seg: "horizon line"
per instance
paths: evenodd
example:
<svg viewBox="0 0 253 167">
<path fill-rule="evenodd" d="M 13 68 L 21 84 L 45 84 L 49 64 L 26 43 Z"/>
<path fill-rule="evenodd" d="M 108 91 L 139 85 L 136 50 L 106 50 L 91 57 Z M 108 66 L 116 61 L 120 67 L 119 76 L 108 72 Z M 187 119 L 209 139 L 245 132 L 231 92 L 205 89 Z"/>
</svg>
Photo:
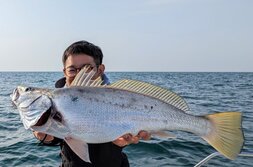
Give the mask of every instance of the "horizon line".
<svg viewBox="0 0 253 167">
<path fill-rule="evenodd" d="M 119 72 L 117 73 L 125 72 L 129 73 L 133 72 L 134 74 L 134 72 L 143 73 L 150 73 L 148 72 L 153 73 L 151 72 L 155 73 L 157 72 L 158 73 L 167 73 L 165 72 L 171 73 L 169 72 L 174 73 L 172 72 L 179 73 L 253 73 L 253 71 L 105 71 L 105 73 L 116 72 L 116 73 Z M 39 72 L 37 73 L 44 72 L 57 72 L 64 73 L 61 71 L 18 71 L 14 70 L 16 71 L 0 71 L 1 73 L 14 72 L 12 73 L 19 72 L 23 72 L 21 73 L 30 72 Z"/>
</svg>

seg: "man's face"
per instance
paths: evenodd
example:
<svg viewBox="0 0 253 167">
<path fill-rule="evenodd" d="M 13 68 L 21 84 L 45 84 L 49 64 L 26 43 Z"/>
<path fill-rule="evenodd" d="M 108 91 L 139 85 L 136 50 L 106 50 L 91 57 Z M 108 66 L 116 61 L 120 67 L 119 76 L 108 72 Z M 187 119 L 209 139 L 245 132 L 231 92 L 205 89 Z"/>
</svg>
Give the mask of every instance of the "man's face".
<svg viewBox="0 0 253 167">
<path fill-rule="evenodd" d="M 86 65 L 90 65 L 90 67 L 97 71 L 93 79 L 97 78 L 97 77 L 102 75 L 104 70 L 103 65 L 98 66 L 95 62 L 93 58 L 93 57 L 90 56 L 85 54 L 78 54 L 74 55 L 70 55 L 66 60 L 64 70 L 64 74 L 66 78 L 66 84 L 68 85 L 72 84 L 71 83 L 74 79 L 76 75 L 80 70 L 80 69 Z"/>
</svg>

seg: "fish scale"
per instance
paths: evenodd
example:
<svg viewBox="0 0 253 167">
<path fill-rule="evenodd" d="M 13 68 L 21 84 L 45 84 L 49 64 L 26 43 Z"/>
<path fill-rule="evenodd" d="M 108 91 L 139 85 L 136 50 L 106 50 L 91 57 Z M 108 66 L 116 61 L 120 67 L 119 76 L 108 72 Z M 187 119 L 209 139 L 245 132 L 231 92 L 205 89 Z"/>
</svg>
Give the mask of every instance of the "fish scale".
<svg viewBox="0 0 253 167">
<path fill-rule="evenodd" d="M 92 137 L 84 140 L 89 143 L 99 143 L 103 136 L 109 136 L 103 142 L 113 141 L 125 133 L 131 133 L 135 134 L 139 131 L 143 129 L 154 131 L 165 130 L 172 130 L 177 127 L 180 130 L 189 130 L 191 127 L 193 132 L 204 136 L 207 132 L 195 127 L 193 123 L 190 128 L 188 122 L 195 122 L 200 118 L 191 116 L 180 110 L 161 101 L 144 96 L 145 95 L 135 94 L 135 95 L 130 92 L 125 92 L 121 90 L 114 90 L 106 88 L 96 88 L 90 87 L 84 92 L 86 96 L 81 97 L 82 92 L 79 90 L 84 88 L 72 88 L 65 90 L 59 89 L 54 93 L 60 96 L 54 96 L 53 100 L 58 110 L 62 111 L 63 121 L 66 116 L 69 122 L 66 126 L 70 127 L 79 122 L 84 122 L 89 123 L 89 127 L 94 131 L 98 131 L 99 133 Z M 123 132 L 118 134 L 110 133 L 114 131 L 108 131 L 107 127 L 115 127 L 118 132 Z M 83 132 L 80 129 L 74 128 L 72 129 L 85 134 L 85 128 L 82 128 Z M 78 101 L 73 102 L 71 98 L 74 96 L 79 96 Z M 61 96 L 60 91 L 71 95 L 67 96 Z M 150 108 L 145 110 L 145 105 L 153 106 L 153 109 Z M 131 129 L 119 129 L 124 127 L 128 127 Z M 71 108 L 71 112 L 65 109 L 67 108 Z M 120 126 L 120 124 L 124 124 L 126 126 Z M 124 104 L 125 108 L 120 107 Z M 91 100 L 96 98 L 100 100 Z M 87 123 L 82 126 L 87 126 Z M 102 126 L 97 126 L 98 123 Z M 85 111 L 81 109 L 86 108 Z M 164 123 L 166 119 L 167 124 Z M 121 98 L 115 98 L 123 96 Z M 203 125 L 199 126 L 203 128 Z M 91 130 L 87 128 L 89 132 Z"/>
</svg>

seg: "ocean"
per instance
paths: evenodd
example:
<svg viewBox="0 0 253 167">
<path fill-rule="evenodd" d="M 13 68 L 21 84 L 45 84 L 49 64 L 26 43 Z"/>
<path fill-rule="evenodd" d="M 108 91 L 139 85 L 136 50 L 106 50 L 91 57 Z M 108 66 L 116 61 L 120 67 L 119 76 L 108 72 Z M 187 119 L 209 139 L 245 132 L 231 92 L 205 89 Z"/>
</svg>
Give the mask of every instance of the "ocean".
<svg viewBox="0 0 253 167">
<path fill-rule="evenodd" d="M 107 74 L 111 82 L 113 82 L 123 78 L 134 79 L 152 83 L 171 90 L 175 92 L 184 98 L 191 109 L 190 113 L 196 115 L 204 115 L 217 112 L 228 111 L 239 111 L 243 113 L 243 127 L 245 139 L 245 143 L 242 152 L 249 152 L 253 154 L 253 73 L 214 73 L 202 72 L 204 73 L 192 72 L 187 73 L 179 72 L 108 72 Z M 0 167 L 18 166 L 22 167 L 33 166 L 59 166 L 61 160 L 59 156 L 60 147 L 39 146 L 37 141 L 29 130 L 25 130 L 20 120 L 20 116 L 12 104 L 9 96 L 17 85 L 24 85 L 38 87 L 53 88 L 55 81 L 62 77 L 62 72 L 0 72 Z M 216 151 L 206 142 L 199 137 L 189 133 L 177 131 L 172 131 L 178 137 L 175 139 L 169 139 L 153 138 L 149 141 L 141 141 L 137 144 L 130 145 L 124 148 L 124 152 L 127 154 L 131 167 L 158 167 L 193 166 L 207 156 Z M 206 166 L 242 167 L 253 166 L 253 157 L 240 157 L 232 161 L 222 156 L 218 156 L 210 160 Z"/>
</svg>

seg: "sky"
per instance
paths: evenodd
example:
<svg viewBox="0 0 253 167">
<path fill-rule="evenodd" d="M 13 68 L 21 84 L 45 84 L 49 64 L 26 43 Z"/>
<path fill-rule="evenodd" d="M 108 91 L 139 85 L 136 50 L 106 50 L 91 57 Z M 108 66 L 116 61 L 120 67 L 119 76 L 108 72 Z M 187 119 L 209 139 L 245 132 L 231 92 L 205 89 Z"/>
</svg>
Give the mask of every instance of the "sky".
<svg viewBox="0 0 253 167">
<path fill-rule="evenodd" d="M 81 40 L 86 40 L 100 46 L 103 51 L 106 71 L 135 71 L 180 72 L 253 72 L 253 0 L 247 0 L 135 0 L 115 1 L 109 0 L 105 1 L 99 0 L 90 1 L 86 0 L 45 0 L 41 1 L 33 0 L 0 0 L 0 71 L 62 71 L 63 66 L 61 60 L 64 51 L 71 43 Z"/>
</svg>

